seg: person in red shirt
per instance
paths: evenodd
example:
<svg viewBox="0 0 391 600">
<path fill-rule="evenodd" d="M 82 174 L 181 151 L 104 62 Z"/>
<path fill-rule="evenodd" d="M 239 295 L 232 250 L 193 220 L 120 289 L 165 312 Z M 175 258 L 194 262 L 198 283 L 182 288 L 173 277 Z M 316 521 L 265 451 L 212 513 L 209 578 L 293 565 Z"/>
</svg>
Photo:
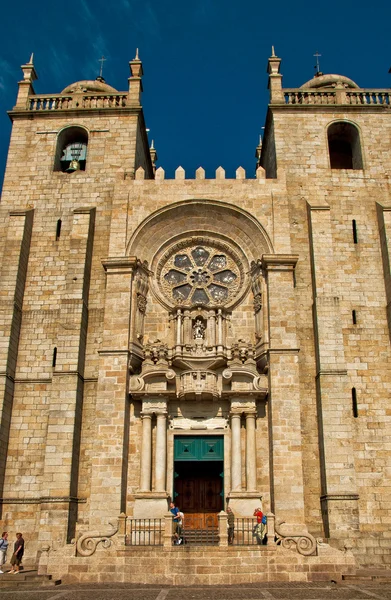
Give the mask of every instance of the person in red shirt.
<svg viewBox="0 0 391 600">
<path fill-rule="evenodd" d="M 254 511 L 253 515 L 257 518 L 257 523 L 254 528 L 254 534 L 257 540 L 258 545 L 262 544 L 266 534 L 266 525 L 264 516 L 262 511 L 260 508 L 256 508 Z"/>
</svg>

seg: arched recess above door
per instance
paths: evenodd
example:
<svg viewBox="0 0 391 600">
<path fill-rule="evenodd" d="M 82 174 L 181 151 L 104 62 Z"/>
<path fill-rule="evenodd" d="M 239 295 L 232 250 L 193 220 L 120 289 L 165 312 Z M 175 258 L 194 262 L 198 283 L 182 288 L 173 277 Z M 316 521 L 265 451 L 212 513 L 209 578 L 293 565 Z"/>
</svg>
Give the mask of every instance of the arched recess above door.
<svg viewBox="0 0 391 600">
<path fill-rule="evenodd" d="M 271 241 L 263 226 L 248 212 L 229 203 L 205 199 L 193 199 L 171 204 L 149 215 L 137 228 L 127 244 L 127 254 L 136 256 L 151 266 L 154 257 L 164 249 L 172 245 L 175 239 L 184 238 L 195 234 L 230 239 L 239 247 L 246 257 L 249 264 L 253 261 L 257 261 L 264 253 L 269 254 L 274 253 Z"/>
</svg>

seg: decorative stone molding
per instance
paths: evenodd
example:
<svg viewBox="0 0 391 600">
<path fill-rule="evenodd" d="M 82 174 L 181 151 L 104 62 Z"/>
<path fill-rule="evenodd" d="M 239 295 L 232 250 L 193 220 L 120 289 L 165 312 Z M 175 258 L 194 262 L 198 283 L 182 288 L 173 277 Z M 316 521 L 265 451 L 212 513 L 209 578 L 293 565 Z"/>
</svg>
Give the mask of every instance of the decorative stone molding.
<svg viewBox="0 0 391 600">
<path fill-rule="evenodd" d="M 317 543 L 314 537 L 306 531 L 301 533 L 293 531 L 289 532 L 289 524 L 288 527 L 288 532 L 283 532 L 280 527 L 286 522 L 282 521 L 276 520 L 275 525 L 275 533 L 277 538 L 276 543 L 287 549 L 291 549 L 295 543 L 298 554 L 305 556 L 309 556 L 317 553 Z"/>
<path fill-rule="evenodd" d="M 113 525 L 110 521 L 109 525 L 111 526 L 111 531 L 108 532 L 94 531 L 87 532 L 79 537 L 76 543 L 76 550 L 78 555 L 85 557 L 92 556 L 95 552 L 97 546 L 100 542 L 105 549 L 110 547 L 113 542 L 109 539 L 113 536 L 118 532 L 118 520 L 116 525 Z"/>
<path fill-rule="evenodd" d="M 167 402 L 163 399 L 159 400 L 157 399 L 151 398 L 149 399 L 143 399 L 142 406 L 142 415 L 160 414 L 167 415 Z"/>
<path fill-rule="evenodd" d="M 205 418 L 199 419 L 193 418 L 193 419 L 180 416 L 175 417 L 171 417 L 169 421 L 169 428 L 173 430 L 191 430 L 195 431 L 204 430 L 224 430 L 228 429 L 228 420 L 225 416 L 220 416 L 209 418 Z"/>
<path fill-rule="evenodd" d="M 133 395 L 137 395 L 137 393 L 146 393 L 152 394 L 168 393 L 175 394 L 175 387 L 171 390 L 169 384 L 175 380 L 176 374 L 172 369 L 161 369 L 157 368 L 150 371 L 139 376 L 134 375 L 130 378 L 129 385 L 129 390 Z"/>
</svg>

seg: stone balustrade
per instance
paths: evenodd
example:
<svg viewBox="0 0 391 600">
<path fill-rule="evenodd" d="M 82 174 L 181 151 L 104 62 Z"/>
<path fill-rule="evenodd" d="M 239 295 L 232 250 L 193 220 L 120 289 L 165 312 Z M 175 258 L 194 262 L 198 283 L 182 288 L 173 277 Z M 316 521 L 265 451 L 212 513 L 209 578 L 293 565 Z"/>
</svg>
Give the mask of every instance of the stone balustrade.
<svg viewBox="0 0 391 600">
<path fill-rule="evenodd" d="M 291 89 L 286 88 L 282 90 L 284 95 L 285 104 L 290 105 L 334 105 L 338 104 L 357 105 L 370 105 L 391 106 L 391 91 L 383 89 L 372 90 L 370 89 L 348 90 L 344 88 L 341 89 L 337 88 L 333 90 Z"/>
<path fill-rule="evenodd" d="M 289 88 L 282 89 L 284 97 L 284 103 L 288 105 L 328 105 L 345 104 L 349 105 L 370 106 L 378 105 L 383 106 L 391 106 L 391 91 L 386 89 L 365 89 L 353 90 L 342 89 L 324 90 Z M 116 93 L 111 94 L 85 94 L 63 95 L 35 95 L 29 96 L 27 110 L 35 112 L 42 111 L 56 111 L 74 109 L 89 109 L 122 108 L 128 105 L 127 101 L 128 97 L 126 93 Z M 216 178 L 225 179 L 224 170 L 220 167 L 216 173 Z M 205 173 L 202 168 L 196 174 L 197 179 L 205 179 Z M 237 179 L 243 179 L 245 175 L 240 168 L 237 174 Z M 184 178 L 184 174 L 177 173 L 176 178 Z"/>
<path fill-rule="evenodd" d="M 94 109 L 117 108 L 122 108 L 127 106 L 127 93 L 111 94 L 92 94 L 58 95 L 37 95 L 29 96 L 27 110 L 35 112 L 42 111 L 56 111 L 74 109 Z"/>
<path fill-rule="evenodd" d="M 364 89 L 362 90 L 358 90 L 346 91 L 347 103 L 351 105 L 384 105 L 391 106 L 391 90 L 368 90 Z"/>
</svg>

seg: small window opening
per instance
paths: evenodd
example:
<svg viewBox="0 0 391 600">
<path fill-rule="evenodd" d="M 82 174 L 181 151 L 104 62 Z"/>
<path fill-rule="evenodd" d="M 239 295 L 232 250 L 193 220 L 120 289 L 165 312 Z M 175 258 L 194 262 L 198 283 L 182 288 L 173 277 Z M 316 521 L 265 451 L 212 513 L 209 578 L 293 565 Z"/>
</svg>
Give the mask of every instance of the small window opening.
<svg viewBox="0 0 391 600">
<path fill-rule="evenodd" d="M 352 229 L 354 245 L 358 243 L 357 226 L 356 221 L 354 218 L 352 221 Z"/>
<path fill-rule="evenodd" d="M 58 241 L 60 237 L 61 233 L 62 220 L 60 218 L 57 222 L 56 231 L 56 241 Z"/>
<path fill-rule="evenodd" d="M 338 122 L 330 125 L 328 129 L 328 143 L 331 169 L 353 169 L 358 170 L 363 168 L 360 139 L 358 129 L 350 123 L 344 122 Z"/>
<path fill-rule="evenodd" d="M 57 144 L 54 168 L 55 171 L 60 171 L 70 173 L 80 170 L 86 170 L 86 163 L 88 140 L 88 135 L 85 129 L 78 127 L 68 127 L 60 132 L 57 139 Z"/>
<path fill-rule="evenodd" d="M 352 390 L 352 409 L 354 418 L 357 418 L 358 416 L 357 396 L 356 392 L 356 388 L 353 387 Z"/>
<path fill-rule="evenodd" d="M 356 311 L 357 310 L 352 310 L 352 321 L 355 326 L 357 324 Z"/>
<path fill-rule="evenodd" d="M 57 354 L 57 347 L 54 347 L 53 352 L 52 363 L 52 367 L 55 367 L 56 366 Z"/>
</svg>

